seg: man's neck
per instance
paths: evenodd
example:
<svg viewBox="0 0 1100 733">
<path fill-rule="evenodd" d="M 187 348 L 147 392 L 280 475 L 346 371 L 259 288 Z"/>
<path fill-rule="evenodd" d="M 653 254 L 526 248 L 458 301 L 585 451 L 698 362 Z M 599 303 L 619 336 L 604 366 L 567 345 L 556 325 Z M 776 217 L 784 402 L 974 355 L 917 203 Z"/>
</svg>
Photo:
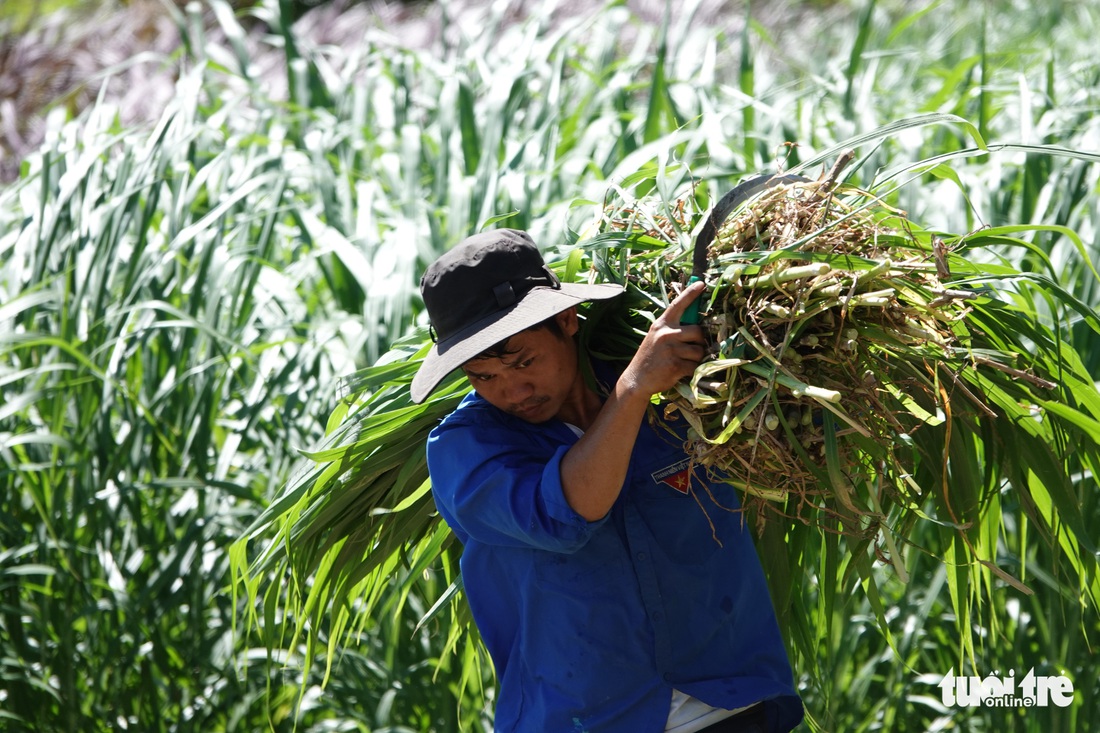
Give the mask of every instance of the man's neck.
<svg viewBox="0 0 1100 733">
<path fill-rule="evenodd" d="M 578 386 L 570 396 L 563 404 L 556 417 L 564 422 L 574 425 L 583 430 L 587 430 L 599 413 L 603 403 L 602 399 L 584 383 L 583 378 L 578 380 Z"/>
<path fill-rule="evenodd" d="M 587 373 L 596 373 L 595 363 L 582 353 L 580 357 L 582 367 L 577 370 L 577 375 L 568 397 L 555 417 L 560 420 L 575 426 L 583 430 L 587 430 L 600 412 L 604 402 L 604 397 L 591 386 L 584 376 Z M 586 360 L 588 369 L 584 369 Z"/>
</svg>

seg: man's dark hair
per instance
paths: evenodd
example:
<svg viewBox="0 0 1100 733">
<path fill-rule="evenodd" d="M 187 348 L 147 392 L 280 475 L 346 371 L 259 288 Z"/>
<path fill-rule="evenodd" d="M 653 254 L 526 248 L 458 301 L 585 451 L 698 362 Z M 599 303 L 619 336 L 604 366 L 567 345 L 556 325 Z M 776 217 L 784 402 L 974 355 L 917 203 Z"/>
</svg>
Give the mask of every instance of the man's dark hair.
<svg viewBox="0 0 1100 733">
<path fill-rule="evenodd" d="M 508 344 L 513 336 L 509 336 L 477 355 L 474 359 L 502 358 L 511 354 L 517 353 L 520 349 L 509 349 Z M 545 329 L 558 338 L 564 337 L 564 332 L 557 320 L 557 314 L 525 329 L 520 332 L 535 331 Z"/>
</svg>

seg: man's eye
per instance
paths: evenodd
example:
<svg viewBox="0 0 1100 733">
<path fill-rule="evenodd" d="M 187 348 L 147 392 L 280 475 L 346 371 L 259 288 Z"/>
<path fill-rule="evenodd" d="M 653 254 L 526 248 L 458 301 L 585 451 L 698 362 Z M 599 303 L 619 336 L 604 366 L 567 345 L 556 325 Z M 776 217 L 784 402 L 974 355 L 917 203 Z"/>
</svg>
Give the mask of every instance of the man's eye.
<svg viewBox="0 0 1100 733">
<path fill-rule="evenodd" d="M 519 363 L 514 367 L 517 369 L 523 369 L 529 367 L 534 360 L 534 357 L 531 358 Z"/>
<path fill-rule="evenodd" d="M 479 374 L 475 375 L 468 375 L 471 380 L 481 382 L 486 382 L 492 379 L 492 375 L 484 375 Z"/>
</svg>

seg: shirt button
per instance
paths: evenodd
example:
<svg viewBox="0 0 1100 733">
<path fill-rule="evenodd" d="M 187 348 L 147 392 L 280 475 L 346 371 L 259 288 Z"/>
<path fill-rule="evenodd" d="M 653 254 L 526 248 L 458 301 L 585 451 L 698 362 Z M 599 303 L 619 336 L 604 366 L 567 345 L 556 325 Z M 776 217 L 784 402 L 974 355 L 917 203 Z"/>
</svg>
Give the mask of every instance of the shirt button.
<svg viewBox="0 0 1100 733">
<path fill-rule="evenodd" d="M 654 620 L 657 621 L 661 621 L 663 618 L 663 612 L 659 611 L 656 611 L 653 615 Z"/>
<path fill-rule="evenodd" d="M 647 554 L 644 552 L 638 552 L 636 556 L 639 561 L 645 561 L 647 558 Z"/>
<path fill-rule="evenodd" d="M 671 680 L 672 675 L 669 673 L 665 673 L 664 675 L 663 673 L 663 678 L 666 682 L 670 682 Z"/>
</svg>

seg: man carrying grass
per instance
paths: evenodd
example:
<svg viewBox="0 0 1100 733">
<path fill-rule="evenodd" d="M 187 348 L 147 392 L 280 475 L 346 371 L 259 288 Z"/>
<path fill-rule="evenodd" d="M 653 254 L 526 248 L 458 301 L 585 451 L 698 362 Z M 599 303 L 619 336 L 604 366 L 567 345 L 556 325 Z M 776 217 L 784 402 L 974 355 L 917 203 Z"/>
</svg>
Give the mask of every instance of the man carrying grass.
<svg viewBox="0 0 1100 733">
<path fill-rule="evenodd" d="M 624 733 L 787 732 L 804 717 L 760 564 L 729 487 L 708 485 L 705 472 L 692 465 L 683 449 L 686 425 L 651 420 L 650 400 L 692 373 L 705 354 L 701 328 L 679 323 L 683 311 L 704 289 L 700 282 L 686 289 L 653 324 L 629 365 L 618 375 L 579 349 L 577 304 L 619 295 L 620 286 L 560 283 L 545 265 L 535 243 L 522 231 L 498 230 L 472 236 L 431 264 L 420 284 L 436 342 L 413 381 L 411 397 L 419 403 L 454 369 L 463 368 L 474 390 L 430 435 L 427 455 L 436 507 L 465 547 L 460 566 L 472 614 L 495 664 L 501 687 L 495 717 L 497 731 Z M 584 377 L 588 364 L 597 378 L 594 387 Z"/>
</svg>

